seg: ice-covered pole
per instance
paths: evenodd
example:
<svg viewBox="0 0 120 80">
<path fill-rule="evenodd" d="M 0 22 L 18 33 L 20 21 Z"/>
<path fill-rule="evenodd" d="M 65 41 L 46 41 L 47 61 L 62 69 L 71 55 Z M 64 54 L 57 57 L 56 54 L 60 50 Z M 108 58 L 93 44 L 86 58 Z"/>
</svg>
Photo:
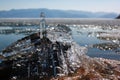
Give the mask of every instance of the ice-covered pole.
<svg viewBox="0 0 120 80">
<path fill-rule="evenodd" d="M 46 27 L 45 14 L 42 12 L 41 11 L 40 18 L 41 18 L 40 23 L 40 38 L 46 37 Z"/>
</svg>

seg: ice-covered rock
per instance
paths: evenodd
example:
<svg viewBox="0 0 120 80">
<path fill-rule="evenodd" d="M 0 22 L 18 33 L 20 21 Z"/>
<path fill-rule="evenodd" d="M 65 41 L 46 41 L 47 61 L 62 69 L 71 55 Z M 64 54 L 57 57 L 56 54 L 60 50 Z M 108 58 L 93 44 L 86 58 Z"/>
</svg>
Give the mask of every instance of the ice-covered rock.
<svg viewBox="0 0 120 80">
<path fill-rule="evenodd" d="M 8 56 L 3 56 L 7 58 L 5 58 L 5 64 L 6 62 L 8 63 L 9 61 L 9 67 L 12 67 L 13 74 L 9 77 L 13 77 L 16 76 L 17 80 L 22 79 L 39 80 L 39 79 L 46 80 L 70 80 L 119 80 L 120 78 L 120 61 L 111 60 L 100 58 L 91 58 L 86 55 L 87 51 L 87 48 L 85 47 L 80 46 L 75 42 L 73 40 L 70 34 L 70 30 L 68 28 L 64 28 L 64 26 L 62 27 L 58 26 L 56 27 L 49 27 L 51 28 L 47 30 L 47 38 L 44 38 L 40 39 L 39 33 L 35 33 L 35 34 L 29 36 L 17 41 L 3 50 L 1 54 L 4 55 L 10 55 Z M 24 77 L 23 75 L 24 72 Z"/>
</svg>

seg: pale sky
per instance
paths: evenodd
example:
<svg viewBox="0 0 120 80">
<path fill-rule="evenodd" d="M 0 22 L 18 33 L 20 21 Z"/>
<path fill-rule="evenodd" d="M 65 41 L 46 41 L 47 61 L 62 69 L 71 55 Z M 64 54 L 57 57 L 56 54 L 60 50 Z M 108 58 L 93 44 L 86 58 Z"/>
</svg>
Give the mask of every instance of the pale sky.
<svg viewBox="0 0 120 80">
<path fill-rule="evenodd" d="M 85 11 L 100 12 L 115 12 L 120 13 L 120 0 L 0 0 L 0 10 L 4 10 L 17 9 L 26 9 L 33 8 L 31 9 L 38 8 L 43 8 L 54 9 L 69 10 L 81 10 Z"/>
</svg>

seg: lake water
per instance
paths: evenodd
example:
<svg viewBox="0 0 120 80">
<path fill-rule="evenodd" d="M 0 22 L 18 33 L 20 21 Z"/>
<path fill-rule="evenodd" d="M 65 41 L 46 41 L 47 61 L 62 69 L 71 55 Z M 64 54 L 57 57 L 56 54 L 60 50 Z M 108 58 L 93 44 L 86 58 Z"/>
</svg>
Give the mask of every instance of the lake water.
<svg viewBox="0 0 120 80">
<path fill-rule="evenodd" d="M 103 44 L 110 44 L 119 45 L 119 43 L 113 43 L 113 40 L 103 40 L 98 38 L 99 34 L 97 33 L 101 32 L 105 32 L 107 33 L 112 32 L 116 32 L 116 30 L 112 30 L 104 29 L 100 27 L 94 27 L 96 26 L 89 27 L 85 27 L 77 26 L 75 27 L 71 26 L 73 39 L 81 46 L 84 46 L 88 48 L 88 50 L 87 55 L 91 57 L 98 57 L 105 58 L 109 59 L 120 60 L 120 53 L 117 53 L 115 52 L 120 50 L 120 47 L 115 48 L 117 49 L 112 49 L 106 50 L 108 49 L 102 49 L 98 48 L 99 46 L 97 47 L 92 47 L 95 45 L 100 45 L 101 48 L 102 47 L 107 46 Z M 111 47 L 113 47 L 112 45 Z"/>
<path fill-rule="evenodd" d="M 76 41 L 80 46 L 84 46 L 88 48 L 88 52 L 87 55 L 91 57 L 100 57 L 104 58 L 113 59 L 120 60 L 120 54 L 119 54 L 115 52 L 120 50 L 118 46 L 117 48 L 113 50 L 109 49 L 110 50 L 101 49 L 97 48 L 100 46 L 96 47 L 92 47 L 95 46 L 97 43 L 97 45 L 102 44 L 104 45 L 102 46 L 106 46 L 103 44 L 107 43 L 105 44 L 110 43 L 114 43 L 110 40 L 106 40 L 100 39 L 97 37 L 99 36 L 98 32 L 110 32 L 112 31 L 108 29 L 104 29 L 100 27 L 93 26 L 89 27 L 91 26 L 75 26 L 71 25 L 70 27 L 72 30 L 72 36 L 75 42 Z M 0 50 L 4 49 L 6 47 L 12 43 L 28 35 L 29 33 L 30 35 L 32 31 L 33 32 L 37 31 L 38 26 L 37 28 L 37 26 L 33 26 L 27 27 L 23 26 L 25 27 L 13 27 L 15 28 L 9 27 L 0 27 Z M 119 45 L 118 42 L 117 45 Z"/>
</svg>

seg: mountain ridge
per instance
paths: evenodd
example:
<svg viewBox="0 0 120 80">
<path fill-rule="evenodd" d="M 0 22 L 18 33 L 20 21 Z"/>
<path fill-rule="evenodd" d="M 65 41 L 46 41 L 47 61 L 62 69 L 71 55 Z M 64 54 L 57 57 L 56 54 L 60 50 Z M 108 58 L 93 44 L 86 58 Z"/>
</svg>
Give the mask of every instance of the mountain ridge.
<svg viewBox="0 0 120 80">
<path fill-rule="evenodd" d="M 8 11 L 0 11 L 0 18 L 39 18 L 40 13 L 43 12 L 47 15 L 47 18 L 113 18 L 117 17 L 118 14 L 116 13 L 110 12 L 112 13 L 104 12 L 93 12 L 85 11 L 71 10 L 64 10 L 50 9 L 44 8 L 40 8 L 38 9 L 12 9 Z"/>
</svg>

